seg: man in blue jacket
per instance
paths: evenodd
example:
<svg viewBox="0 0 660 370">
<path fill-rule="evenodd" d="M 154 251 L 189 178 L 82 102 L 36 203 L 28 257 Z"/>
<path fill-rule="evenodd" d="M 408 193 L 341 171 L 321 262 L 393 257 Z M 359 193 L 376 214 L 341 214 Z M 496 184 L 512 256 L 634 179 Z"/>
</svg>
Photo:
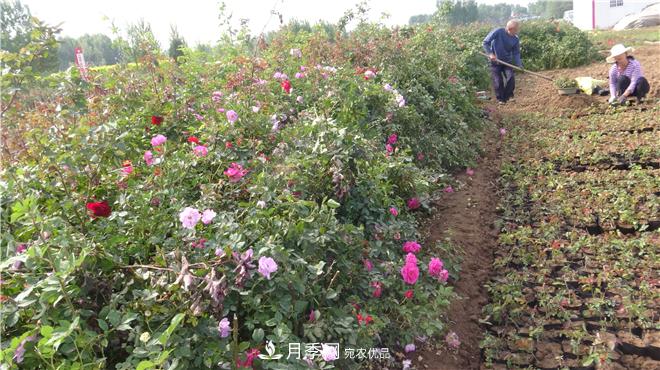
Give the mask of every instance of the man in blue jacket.
<svg viewBox="0 0 660 370">
<path fill-rule="evenodd" d="M 486 37 L 483 42 L 483 47 L 488 56 L 489 54 L 491 74 L 496 95 L 499 104 L 503 104 L 513 98 L 515 86 L 514 71 L 513 69 L 497 62 L 494 60 L 498 59 L 504 62 L 522 67 L 518 34 L 520 26 L 518 20 L 510 20 L 504 28 L 497 28 L 491 31 Z"/>
</svg>

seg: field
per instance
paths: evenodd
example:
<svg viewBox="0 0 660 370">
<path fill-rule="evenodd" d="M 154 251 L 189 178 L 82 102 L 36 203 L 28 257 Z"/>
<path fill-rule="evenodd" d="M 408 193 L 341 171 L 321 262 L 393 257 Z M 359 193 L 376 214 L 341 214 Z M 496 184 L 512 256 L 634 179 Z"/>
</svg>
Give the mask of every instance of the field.
<svg viewBox="0 0 660 370">
<path fill-rule="evenodd" d="M 206 368 L 315 369 L 651 369 L 660 368 L 660 264 L 657 254 L 660 243 L 660 71 L 658 47 L 643 43 L 653 36 L 647 31 L 621 33 L 634 45 L 653 89 L 644 103 L 610 108 L 604 96 L 558 96 L 551 82 L 518 74 L 515 101 L 502 106 L 474 99 L 486 76 L 485 62 L 476 53 L 482 29 L 465 30 L 465 38 L 446 37 L 448 30 L 437 24 L 392 29 L 365 23 L 347 35 L 284 28 L 266 44 L 233 43 L 221 45 L 219 55 L 189 50 L 176 63 L 149 53 L 139 63 L 93 69 L 87 82 L 74 69 L 35 80 L 15 92 L 3 118 L 1 243 L 1 368 L 124 369 L 201 369 Z M 607 64 L 593 59 L 617 33 L 587 35 L 557 21 L 528 24 L 528 64 L 549 76 L 606 78 Z M 296 347 L 309 357 L 290 356 Z"/>
<path fill-rule="evenodd" d="M 660 138 L 658 90 L 652 88 L 650 101 L 638 106 L 612 108 L 607 106 L 605 97 L 578 95 L 573 97 L 557 96 L 551 83 L 531 76 L 519 76 L 515 103 L 497 107 L 486 104 L 492 124 L 483 143 L 484 154 L 476 166 L 474 175 L 457 174 L 460 192 L 440 195 L 435 202 L 438 212 L 424 225 L 428 240 L 452 241 L 460 251 L 461 270 L 454 286 L 459 297 L 449 308 L 446 320 L 462 341 L 460 350 L 453 350 L 444 343 L 428 343 L 423 352 L 411 357 L 419 368 L 457 369 L 486 368 L 654 369 L 660 367 L 658 330 L 660 218 Z M 562 76 L 605 78 L 607 65 L 598 62 L 581 67 L 541 72 L 554 78 Z M 658 86 L 658 49 L 647 45 L 639 48 L 635 55 L 645 66 L 646 75 L 654 86 Z M 505 134 L 498 133 L 497 127 L 505 127 Z"/>
</svg>

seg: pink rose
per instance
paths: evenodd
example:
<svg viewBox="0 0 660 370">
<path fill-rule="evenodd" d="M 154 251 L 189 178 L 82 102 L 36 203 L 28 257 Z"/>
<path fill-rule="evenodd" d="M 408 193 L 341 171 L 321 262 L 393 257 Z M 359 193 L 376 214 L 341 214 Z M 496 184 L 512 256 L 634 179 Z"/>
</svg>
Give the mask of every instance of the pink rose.
<svg viewBox="0 0 660 370">
<path fill-rule="evenodd" d="M 167 138 L 164 136 L 160 134 L 158 134 L 151 139 L 151 142 L 152 146 L 157 147 L 163 144 L 167 141 Z"/>
<path fill-rule="evenodd" d="M 413 210 L 418 209 L 421 205 L 420 201 L 415 196 L 407 201 L 407 205 L 408 209 Z"/>
<path fill-rule="evenodd" d="M 393 133 L 388 137 L 387 144 L 396 144 L 396 143 L 398 140 L 397 134 Z"/>
<path fill-rule="evenodd" d="M 236 122 L 238 118 L 238 114 L 233 110 L 230 110 L 226 112 L 226 116 L 229 122 L 232 123 Z"/>
<path fill-rule="evenodd" d="M 230 182 L 237 182 L 241 180 L 241 178 L 246 175 L 248 171 L 245 169 L 239 164 L 235 163 L 231 163 L 230 167 L 226 170 L 225 169 L 224 173 L 230 180 Z"/>
<path fill-rule="evenodd" d="M 410 263 L 406 263 L 402 269 L 401 270 L 401 274 L 403 279 L 406 284 L 413 285 L 416 283 L 419 277 L 419 269 L 416 264 Z"/>
<path fill-rule="evenodd" d="M 438 258 L 433 257 L 435 258 L 431 258 L 431 261 L 429 262 L 428 269 L 430 275 L 434 277 L 439 277 L 441 272 L 443 269 L 444 265 L 442 261 Z"/>
<path fill-rule="evenodd" d="M 370 286 L 374 288 L 373 294 L 372 292 L 373 297 L 378 298 L 380 298 L 382 294 L 382 283 L 380 282 L 372 282 Z"/>
<path fill-rule="evenodd" d="M 154 161 L 153 159 L 153 155 L 151 151 L 145 151 L 143 158 L 147 165 L 149 166 L 153 165 Z"/>
<path fill-rule="evenodd" d="M 414 241 L 406 241 L 403 246 L 403 251 L 406 253 L 416 253 L 421 249 L 421 245 Z"/>
<path fill-rule="evenodd" d="M 373 265 L 370 260 L 366 259 L 363 260 L 364 268 L 369 272 L 371 272 L 373 268 Z"/>
<path fill-rule="evenodd" d="M 417 259 L 415 254 L 412 253 L 408 253 L 406 256 L 405 261 L 406 264 L 415 264 L 417 263 Z"/>
<path fill-rule="evenodd" d="M 205 157 L 208 153 L 207 147 L 202 145 L 197 145 L 193 150 L 195 155 L 199 157 Z"/>
</svg>

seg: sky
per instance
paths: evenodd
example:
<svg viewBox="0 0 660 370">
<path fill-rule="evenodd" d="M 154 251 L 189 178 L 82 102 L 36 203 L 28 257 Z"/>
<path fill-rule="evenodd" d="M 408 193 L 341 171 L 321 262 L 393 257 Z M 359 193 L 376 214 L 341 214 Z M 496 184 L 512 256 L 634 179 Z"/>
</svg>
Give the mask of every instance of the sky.
<svg viewBox="0 0 660 370">
<path fill-rule="evenodd" d="M 62 36 L 78 37 L 87 34 L 102 33 L 112 37 L 111 22 L 121 29 L 125 29 L 127 25 L 142 19 L 150 23 L 156 37 L 160 42 L 163 49 L 169 44 L 170 25 L 174 24 L 190 46 L 200 43 L 215 43 L 220 37 L 222 31 L 219 24 L 219 14 L 220 0 L 189 0 L 185 1 L 165 0 L 36 0 L 20 0 L 29 7 L 33 15 L 51 25 L 62 23 Z M 319 20 L 335 22 L 343 15 L 346 10 L 354 7 L 358 0 L 225 0 L 227 12 L 232 14 L 232 21 L 235 27 L 242 18 L 249 20 L 249 27 L 253 35 L 279 28 L 279 20 L 277 16 L 272 16 L 271 11 L 275 9 L 282 14 L 286 24 L 290 19 L 306 20 L 312 23 Z M 369 16 L 371 21 L 381 21 L 386 25 L 406 24 L 411 16 L 421 14 L 431 14 L 435 9 L 436 0 L 371 0 L 368 4 L 371 10 Z M 526 6 L 530 0 L 480 0 L 479 3 L 490 4 L 504 2 Z M 383 13 L 387 13 L 390 17 L 382 18 Z"/>
</svg>

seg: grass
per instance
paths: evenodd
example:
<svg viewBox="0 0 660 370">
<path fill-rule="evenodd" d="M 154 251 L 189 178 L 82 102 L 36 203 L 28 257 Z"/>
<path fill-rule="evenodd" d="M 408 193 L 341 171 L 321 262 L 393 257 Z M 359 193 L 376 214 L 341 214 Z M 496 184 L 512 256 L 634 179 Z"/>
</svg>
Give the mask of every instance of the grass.
<svg viewBox="0 0 660 370">
<path fill-rule="evenodd" d="M 644 45 L 646 41 L 656 42 L 660 41 L 660 26 L 646 28 L 617 31 L 609 30 L 598 30 L 588 32 L 590 38 L 598 48 L 609 49 L 613 44 L 622 43 L 627 46 L 637 46 Z"/>
</svg>

